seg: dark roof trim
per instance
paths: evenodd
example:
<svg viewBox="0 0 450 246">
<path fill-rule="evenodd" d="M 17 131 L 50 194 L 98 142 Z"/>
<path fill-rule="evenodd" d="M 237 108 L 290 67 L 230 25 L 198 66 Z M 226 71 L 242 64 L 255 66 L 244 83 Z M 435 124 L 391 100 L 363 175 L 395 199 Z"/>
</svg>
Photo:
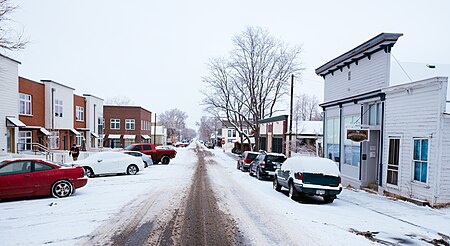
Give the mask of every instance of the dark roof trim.
<svg viewBox="0 0 450 246">
<path fill-rule="evenodd" d="M 40 81 L 45 84 L 46 83 L 53 83 L 60 86 L 70 89 L 75 90 L 75 89 L 71 87 L 60 83 L 52 80 L 45 79 Z"/>
<path fill-rule="evenodd" d="M 7 59 L 17 63 L 20 64 L 22 63 L 18 61 L 4 55 L 0 54 L 0 56 Z"/>
<path fill-rule="evenodd" d="M 341 99 L 320 104 L 319 106 L 321 106 L 324 110 L 328 107 L 338 106 L 342 106 L 343 104 L 352 103 L 357 104 L 359 100 L 360 101 L 368 99 L 373 98 L 379 97 L 381 101 L 384 101 L 385 97 L 385 93 L 384 93 L 380 90 L 377 90 L 357 95 L 354 96 Z"/>
<path fill-rule="evenodd" d="M 349 63 L 343 63 L 348 67 L 352 62 L 356 62 L 361 59 L 365 57 L 371 57 L 371 54 L 375 53 L 383 49 L 387 52 L 390 52 L 390 47 L 392 47 L 395 43 L 403 34 L 399 33 L 382 33 L 369 40 L 353 49 L 334 59 L 321 66 L 314 71 L 318 75 L 324 76 L 328 74 L 328 73 L 332 73 L 339 68 L 333 68 L 348 60 L 352 61 Z M 377 46 L 379 45 L 381 46 L 373 52 L 366 52 L 369 50 Z M 386 45 L 380 45 L 385 42 L 392 42 L 387 45 L 389 48 L 386 48 Z M 364 54 L 360 57 L 354 57 L 361 54 Z"/>
<path fill-rule="evenodd" d="M 286 120 L 288 117 L 288 115 L 279 115 L 281 116 L 277 116 L 273 117 L 260 120 L 259 123 L 266 123 L 280 121 Z"/>
</svg>

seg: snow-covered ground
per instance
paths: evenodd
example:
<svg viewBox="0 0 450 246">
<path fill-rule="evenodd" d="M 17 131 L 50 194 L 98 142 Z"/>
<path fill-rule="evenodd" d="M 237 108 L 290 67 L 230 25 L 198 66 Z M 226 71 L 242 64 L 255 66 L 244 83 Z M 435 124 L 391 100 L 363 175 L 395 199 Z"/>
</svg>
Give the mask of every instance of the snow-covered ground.
<svg viewBox="0 0 450 246">
<path fill-rule="evenodd" d="M 332 204 L 323 204 L 320 198 L 313 198 L 301 201 L 293 201 L 288 198 L 286 191 L 275 192 L 270 181 L 260 181 L 236 169 L 236 162 L 230 155 L 217 148 L 210 151 L 215 155 L 208 156 L 208 174 L 219 201 L 220 208 L 235 218 L 240 230 L 251 245 L 365 245 L 376 244 L 376 240 L 386 241 L 390 243 L 430 245 L 421 239 L 429 240 L 442 238 L 438 233 L 450 236 L 450 209 L 434 209 L 419 206 L 360 191 L 344 190 Z M 159 220 L 163 217 L 170 217 L 170 213 L 180 205 L 181 199 L 191 184 L 197 158 L 195 152 L 190 148 L 178 148 L 176 158 L 168 165 L 154 165 L 135 176 L 113 176 L 90 179 L 87 186 L 80 189 L 71 197 L 62 199 L 46 198 L 0 202 L 0 245 L 73 245 L 86 243 L 92 240 L 102 245 L 101 239 L 91 237 L 97 233 L 117 230 L 110 221 L 127 220 L 131 215 L 142 216 L 136 211 L 137 204 L 147 204 L 146 211 L 142 214 L 143 220 Z M 356 233 L 363 232 L 374 237 L 374 242 Z"/>
</svg>

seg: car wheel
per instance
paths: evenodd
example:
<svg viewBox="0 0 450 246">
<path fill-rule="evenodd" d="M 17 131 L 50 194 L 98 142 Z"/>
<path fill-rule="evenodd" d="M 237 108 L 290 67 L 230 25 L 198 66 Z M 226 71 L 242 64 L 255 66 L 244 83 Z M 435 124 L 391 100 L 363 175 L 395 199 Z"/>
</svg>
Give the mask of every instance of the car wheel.
<svg viewBox="0 0 450 246">
<path fill-rule="evenodd" d="M 323 199 L 325 203 L 332 203 L 336 197 L 337 196 L 331 195 L 326 195 L 328 196 L 324 196 Z"/>
<path fill-rule="evenodd" d="M 281 186 L 278 182 L 277 177 L 275 177 L 273 181 L 273 189 L 279 192 L 281 191 Z"/>
<path fill-rule="evenodd" d="M 253 169 L 249 168 L 249 176 L 253 176 L 252 170 Z"/>
<path fill-rule="evenodd" d="M 137 166 L 133 164 L 132 164 L 128 166 L 127 169 L 127 174 L 130 175 L 135 175 L 137 174 L 139 170 Z"/>
<path fill-rule="evenodd" d="M 93 171 L 90 167 L 84 167 L 84 171 L 86 176 L 90 178 L 96 177 L 95 176 L 95 175 Z"/>
<path fill-rule="evenodd" d="M 256 171 L 256 176 L 258 180 L 262 180 L 263 178 L 260 172 L 260 170 L 258 167 Z"/>
<path fill-rule="evenodd" d="M 293 182 L 290 182 L 289 185 L 289 198 L 293 199 L 291 200 L 296 200 L 298 197 L 298 193 L 295 188 Z"/>
<path fill-rule="evenodd" d="M 170 160 L 171 159 L 167 156 L 163 156 L 161 160 L 161 163 L 165 165 L 169 164 Z"/>
<path fill-rule="evenodd" d="M 238 170 L 241 169 L 238 161 L 237 163 L 237 168 Z"/>
<path fill-rule="evenodd" d="M 73 187 L 72 183 L 66 180 L 60 180 L 53 184 L 52 189 L 52 194 L 54 197 L 61 198 L 67 197 L 71 195 L 74 191 L 74 187 Z"/>
<path fill-rule="evenodd" d="M 152 164 L 158 164 L 160 162 L 156 160 L 151 161 L 154 163 Z"/>
</svg>

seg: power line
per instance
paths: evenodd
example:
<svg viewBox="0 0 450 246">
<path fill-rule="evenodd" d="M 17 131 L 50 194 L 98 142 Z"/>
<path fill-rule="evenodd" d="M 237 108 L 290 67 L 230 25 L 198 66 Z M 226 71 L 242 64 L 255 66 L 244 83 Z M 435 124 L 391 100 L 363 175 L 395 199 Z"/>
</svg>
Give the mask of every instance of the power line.
<svg viewBox="0 0 450 246">
<path fill-rule="evenodd" d="M 396 62 L 400 67 L 402 70 L 410 80 L 411 81 L 412 81 L 411 77 L 409 75 L 401 65 L 393 54 L 392 52 L 391 54 L 392 56 Z"/>
</svg>

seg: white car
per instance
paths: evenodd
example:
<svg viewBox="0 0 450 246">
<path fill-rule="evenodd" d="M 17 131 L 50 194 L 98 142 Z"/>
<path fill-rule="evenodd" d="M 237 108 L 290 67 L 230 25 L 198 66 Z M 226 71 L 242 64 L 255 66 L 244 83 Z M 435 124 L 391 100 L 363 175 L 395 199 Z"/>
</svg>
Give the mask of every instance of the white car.
<svg viewBox="0 0 450 246">
<path fill-rule="evenodd" d="M 133 156 L 141 158 L 143 160 L 145 168 L 149 167 L 147 166 L 153 165 L 153 160 L 152 160 L 150 155 L 147 155 L 138 151 L 120 151 L 123 153 Z"/>
<path fill-rule="evenodd" d="M 77 164 L 83 167 L 85 171 L 86 176 L 91 178 L 97 175 L 112 174 L 116 174 L 125 173 L 129 175 L 134 175 L 145 168 L 144 163 L 140 157 L 136 157 L 119 152 L 100 152 L 91 155 L 84 159 L 72 162 L 73 164 Z"/>
<path fill-rule="evenodd" d="M 319 157 L 298 156 L 296 157 L 288 158 L 281 167 L 282 168 L 277 169 L 273 183 L 273 187 L 276 191 L 280 191 L 283 186 L 289 190 L 289 197 L 294 200 L 303 194 L 322 196 L 325 203 L 332 203 L 336 197 L 342 190 L 340 172 L 336 163 L 332 160 Z"/>
</svg>

